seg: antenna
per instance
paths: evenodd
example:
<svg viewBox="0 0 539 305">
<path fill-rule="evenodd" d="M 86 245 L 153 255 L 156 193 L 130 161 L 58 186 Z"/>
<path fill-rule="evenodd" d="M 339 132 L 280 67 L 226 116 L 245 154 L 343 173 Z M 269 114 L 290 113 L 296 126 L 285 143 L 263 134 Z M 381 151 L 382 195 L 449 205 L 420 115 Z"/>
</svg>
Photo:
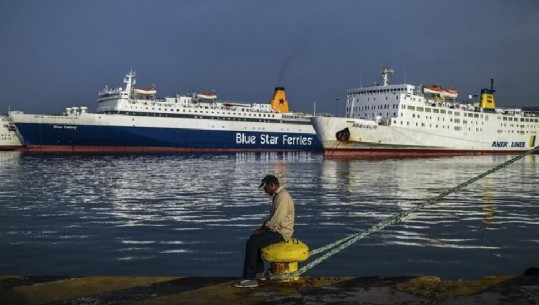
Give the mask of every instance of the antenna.
<svg viewBox="0 0 539 305">
<path fill-rule="evenodd" d="M 407 70 L 405 66 L 404 77 L 404 81 L 405 79 L 404 83 L 407 84 Z"/>
<path fill-rule="evenodd" d="M 384 67 L 381 73 L 381 78 L 383 81 L 383 86 L 387 86 L 389 83 L 389 81 L 390 75 L 394 73 L 394 70 L 388 67 Z"/>
</svg>

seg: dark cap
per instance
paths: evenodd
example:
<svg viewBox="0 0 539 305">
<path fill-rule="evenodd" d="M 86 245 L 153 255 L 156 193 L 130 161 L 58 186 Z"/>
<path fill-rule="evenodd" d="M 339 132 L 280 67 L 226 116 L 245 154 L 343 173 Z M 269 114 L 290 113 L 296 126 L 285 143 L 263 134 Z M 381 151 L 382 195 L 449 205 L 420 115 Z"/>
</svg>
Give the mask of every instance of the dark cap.
<svg viewBox="0 0 539 305">
<path fill-rule="evenodd" d="M 273 175 L 266 175 L 262 180 L 260 185 L 259 188 L 260 188 L 267 184 L 272 183 L 279 184 L 278 178 Z"/>
</svg>

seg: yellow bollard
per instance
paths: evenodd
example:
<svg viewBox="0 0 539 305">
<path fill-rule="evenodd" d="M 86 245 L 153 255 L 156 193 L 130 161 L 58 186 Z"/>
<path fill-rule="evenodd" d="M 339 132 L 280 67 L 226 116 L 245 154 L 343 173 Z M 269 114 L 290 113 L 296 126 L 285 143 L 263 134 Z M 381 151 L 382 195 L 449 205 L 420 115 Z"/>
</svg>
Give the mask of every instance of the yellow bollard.
<svg viewBox="0 0 539 305">
<path fill-rule="evenodd" d="M 270 272 L 275 275 L 284 275 L 289 274 L 298 270 L 298 262 L 302 262 L 308 259 L 309 255 L 309 249 L 306 244 L 292 237 L 289 241 L 276 243 L 266 247 L 262 248 L 261 253 L 263 259 L 271 263 Z M 299 280 L 299 276 L 295 277 L 289 278 L 279 281 L 287 282 Z"/>
</svg>

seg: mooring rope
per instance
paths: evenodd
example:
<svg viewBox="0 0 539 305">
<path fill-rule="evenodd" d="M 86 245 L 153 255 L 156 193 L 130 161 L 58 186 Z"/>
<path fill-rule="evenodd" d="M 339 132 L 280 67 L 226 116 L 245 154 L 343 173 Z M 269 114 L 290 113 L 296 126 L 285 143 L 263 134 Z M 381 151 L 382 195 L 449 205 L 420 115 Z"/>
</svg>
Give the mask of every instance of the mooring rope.
<svg viewBox="0 0 539 305">
<path fill-rule="evenodd" d="M 456 192 L 481 179 L 535 152 L 539 152 L 539 146 L 537 146 L 497 166 L 462 183 L 455 187 L 451 188 L 444 192 L 434 197 L 428 199 L 424 202 L 413 207 L 403 212 L 397 213 L 374 225 L 366 231 L 362 231 L 349 236 L 322 247 L 315 249 L 310 252 L 310 255 L 313 256 L 328 251 L 325 254 L 307 264 L 295 272 L 284 275 L 271 275 L 271 278 L 277 280 L 281 280 L 299 276 L 331 257 L 350 246 L 359 240 L 373 233 L 381 230 L 390 225 L 398 223 L 404 218 L 426 206 L 434 204 L 440 201 L 449 195 Z"/>
</svg>

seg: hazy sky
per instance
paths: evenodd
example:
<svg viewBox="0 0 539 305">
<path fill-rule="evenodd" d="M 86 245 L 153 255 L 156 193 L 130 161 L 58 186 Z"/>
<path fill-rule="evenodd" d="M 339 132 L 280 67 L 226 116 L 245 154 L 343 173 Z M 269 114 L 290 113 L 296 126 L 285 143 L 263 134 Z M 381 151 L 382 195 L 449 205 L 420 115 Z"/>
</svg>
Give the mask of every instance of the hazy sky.
<svg viewBox="0 0 539 305">
<path fill-rule="evenodd" d="M 7 113 L 8 106 L 31 113 L 57 113 L 69 106 L 88 106 L 94 110 L 96 93 L 106 85 L 120 86 L 125 73 L 131 69 L 137 71 L 137 85 L 142 86 L 156 84 L 160 97 L 180 93 L 215 90 L 220 97 L 241 102 L 268 102 L 276 85 L 285 86 L 292 110 L 312 112 L 315 100 L 318 111 L 343 113 L 346 90 L 378 82 L 382 66 L 391 66 L 395 71 L 392 83 L 437 83 L 458 89 L 463 98 L 488 86 L 491 78 L 495 79 L 498 106 L 539 106 L 539 1 L 465 0 L 382 0 L 378 1 L 346 0 L 277 0 L 267 1 L 245 0 L 169 0 L 86 0 L 0 0 L 0 112 Z"/>
</svg>

